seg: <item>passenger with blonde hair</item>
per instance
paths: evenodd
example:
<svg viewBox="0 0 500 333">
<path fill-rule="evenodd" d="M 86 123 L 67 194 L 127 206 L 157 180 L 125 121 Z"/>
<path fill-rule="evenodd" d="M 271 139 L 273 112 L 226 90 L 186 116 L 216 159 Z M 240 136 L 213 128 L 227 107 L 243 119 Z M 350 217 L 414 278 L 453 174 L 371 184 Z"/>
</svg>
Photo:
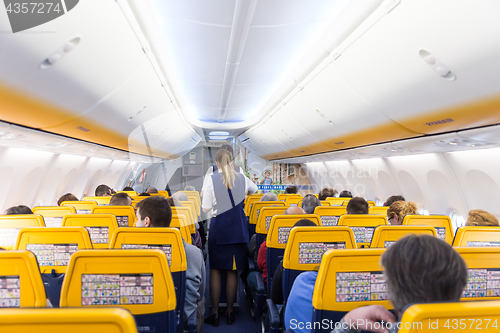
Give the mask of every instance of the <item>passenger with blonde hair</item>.
<svg viewBox="0 0 500 333">
<path fill-rule="evenodd" d="M 401 225 L 406 215 L 418 215 L 418 208 L 415 203 L 411 201 L 407 202 L 401 201 L 397 201 L 392 203 L 387 211 L 387 216 L 388 220 L 391 225 Z"/>
<path fill-rule="evenodd" d="M 476 210 L 471 210 L 469 211 L 469 215 L 466 223 L 465 226 L 499 226 L 499 222 L 497 218 L 492 214 L 483 210 L 479 209 L 474 209 Z"/>
<path fill-rule="evenodd" d="M 221 291 L 221 272 L 226 271 L 227 322 L 230 326 L 235 320 L 233 305 L 236 297 L 238 277 L 237 270 L 245 268 L 247 263 L 248 242 L 249 236 L 243 204 L 246 193 L 253 183 L 241 173 L 235 171 L 231 154 L 226 150 L 222 149 L 217 152 L 215 159 L 217 166 L 217 172 L 205 179 L 202 209 L 206 213 L 213 209 L 208 242 L 208 248 L 210 264 L 210 281 L 211 311 L 209 317 L 205 319 L 205 323 L 218 327 L 219 322 L 218 309 Z"/>
</svg>

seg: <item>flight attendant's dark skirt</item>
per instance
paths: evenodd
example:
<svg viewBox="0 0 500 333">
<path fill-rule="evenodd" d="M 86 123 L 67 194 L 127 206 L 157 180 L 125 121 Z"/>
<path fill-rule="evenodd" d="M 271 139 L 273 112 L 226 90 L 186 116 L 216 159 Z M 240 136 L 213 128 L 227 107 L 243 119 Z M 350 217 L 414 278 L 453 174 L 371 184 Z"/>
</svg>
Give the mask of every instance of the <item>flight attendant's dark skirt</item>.
<svg viewBox="0 0 500 333">
<path fill-rule="evenodd" d="M 245 268 L 247 264 L 248 243 L 227 244 L 223 245 L 217 244 L 215 232 L 224 232 L 224 231 L 216 227 L 217 217 L 213 217 L 210 223 L 210 231 L 208 239 L 209 265 L 211 269 L 224 270 L 239 270 Z"/>
</svg>

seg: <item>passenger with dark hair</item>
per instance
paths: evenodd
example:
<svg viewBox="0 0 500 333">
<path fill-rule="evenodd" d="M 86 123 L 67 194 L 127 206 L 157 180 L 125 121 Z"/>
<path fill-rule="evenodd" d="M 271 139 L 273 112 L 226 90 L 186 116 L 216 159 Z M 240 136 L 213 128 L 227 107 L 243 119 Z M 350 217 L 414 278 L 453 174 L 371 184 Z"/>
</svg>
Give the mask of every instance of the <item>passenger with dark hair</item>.
<svg viewBox="0 0 500 333">
<path fill-rule="evenodd" d="M 131 187 L 127 187 L 129 186 L 125 187 L 124 187 L 122 191 L 136 191 Z"/>
<path fill-rule="evenodd" d="M 384 204 L 384 206 L 391 206 L 394 202 L 399 201 L 406 201 L 404 197 L 400 195 L 393 195 L 388 198 Z"/>
<path fill-rule="evenodd" d="M 77 197 L 71 193 L 67 193 L 62 196 L 61 196 L 57 202 L 58 206 L 62 206 L 60 205 L 65 201 L 79 201 Z"/>
<path fill-rule="evenodd" d="M 158 192 L 158 190 L 154 187 L 149 187 L 146 192 L 146 193 L 150 193 L 157 194 Z"/>
<path fill-rule="evenodd" d="M 397 201 L 393 202 L 387 211 L 387 219 L 391 225 L 401 225 L 406 215 L 418 215 L 418 208 L 415 203 L 411 201 L 407 203 L 403 201 Z"/>
<path fill-rule="evenodd" d="M 346 190 L 345 190 L 341 192 L 340 191 L 339 197 L 344 198 L 351 198 L 353 197 L 350 191 Z"/>
<path fill-rule="evenodd" d="M 350 199 L 346 208 L 347 212 L 347 214 L 368 214 L 369 206 L 365 199 L 361 197 L 357 197 Z"/>
<path fill-rule="evenodd" d="M 326 198 L 331 197 L 336 197 L 334 196 L 338 193 L 335 189 L 331 188 L 324 188 L 319 192 L 318 197 L 318 198 L 321 202 L 321 200 L 326 200 Z"/>
<path fill-rule="evenodd" d="M 18 206 L 14 206 L 9 208 L 5 211 L 5 215 L 16 215 L 33 214 L 33 213 L 30 208 L 24 205 L 20 205 Z"/>
<path fill-rule="evenodd" d="M 102 184 L 95 189 L 95 196 L 111 196 L 112 194 L 112 190 L 109 186 Z"/>
<path fill-rule="evenodd" d="M 317 206 L 321 206 L 321 202 L 320 201 L 316 196 L 312 194 L 309 194 L 304 197 L 302 201 L 301 208 L 308 214 L 313 214 L 315 209 Z"/>
<path fill-rule="evenodd" d="M 203 322 L 205 302 L 204 298 L 205 286 L 205 265 L 202 252 L 195 246 L 188 244 L 183 241 L 187 260 L 186 279 L 186 294 L 184 304 L 184 313 L 185 321 L 189 322 L 193 322 L 196 317 L 197 328 L 197 332 L 201 332 Z M 142 200 L 136 205 L 137 227 L 169 227 L 172 219 L 172 211 L 167 199 L 162 196 L 153 196 Z"/>
<path fill-rule="evenodd" d="M 148 196 L 146 197 L 152 196 L 150 194 L 146 192 L 141 192 L 143 193 L 138 194 L 138 196 Z"/>
<path fill-rule="evenodd" d="M 401 239 L 387 250 L 381 257 L 381 264 L 384 268 L 384 276 L 386 281 L 388 297 L 393 305 L 398 318 L 407 306 L 414 303 L 448 302 L 459 301 L 468 279 L 468 272 L 467 267 L 463 259 L 450 245 L 435 237 L 427 235 L 410 235 Z M 347 313 L 332 333 L 352 333 L 367 329 L 377 322 L 395 323 L 385 329 L 373 330 L 377 332 L 397 332 L 396 319 L 393 314 L 379 304 L 358 308 Z"/>
<path fill-rule="evenodd" d="M 132 200 L 130 196 L 126 193 L 116 193 L 118 194 L 114 194 L 111 198 L 108 205 L 111 206 L 129 206 L 132 204 Z"/>
<path fill-rule="evenodd" d="M 210 224 L 210 231 L 208 241 L 208 247 L 210 263 L 210 282 L 211 308 L 210 315 L 204 322 L 217 327 L 219 323 L 218 310 L 221 292 L 221 273 L 226 272 L 227 324 L 232 325 L 235 320 L 233 305 L 236 298 L 238 280 L 237 269 L 244 269 L 247 265 L 248 241 L 249 237 L 247 224 L 243 206 L 245 195 L 250 187 L 255 185 L 241 173 L 235 171 L 231 154 L 226 150 L 219 150 L 215 157 L 218 172 L 211 176 L 206 178 L 204 186 L 205 190 L 202 203 L 202 209 L 206 214 L 213 209 L 213 217 Z"/>
<path fill-rule="evenodd" d="M 285 188 L 285 192 L 283 193 L 288 194 L 297 194 L 298 192 L 298 187 L 296 186 L 289 186 Z"/>
<path fill-rule="evenodd" d="M 479 209 L 474 209 L 476 210 L 470 210 L 468 216 L 465 226 L 499 226 L 499 222 L 497 218 L 492 214 L 483 210 Z"/>
</svg>

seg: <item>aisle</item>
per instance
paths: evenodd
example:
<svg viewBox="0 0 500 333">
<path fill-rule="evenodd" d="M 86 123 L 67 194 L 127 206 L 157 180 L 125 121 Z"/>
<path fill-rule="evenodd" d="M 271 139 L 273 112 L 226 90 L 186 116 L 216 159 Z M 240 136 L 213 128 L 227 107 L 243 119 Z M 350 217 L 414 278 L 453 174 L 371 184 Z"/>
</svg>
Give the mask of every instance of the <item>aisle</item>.
<svg viewBox="0 0 500 333">
<path fill-rule="evenodd" d="M 204 333 L 214 333 L 218 332 L 231 333 L 261 333 L 261 328 L 260 323 L 254 321 L 250 313 L 250 309 L 245 297 L 243 284 L 240 279 L 240 286 L 239 290 L 240 300 L 239 309 L 236 315 L 236 321 L 230 326 L 226 326 L 226 318 L 223 314 L 219 320 L 219 327 L 216 328 L 210 325 L 204 325 L 203 330 Z M 205 295 L 206 299 L 206 303 L 205 316 L 208 316 L 209 312 L 209 289 L 207 286 Z M 207 278 L 206 285 L 209 286 L 209 271 L 208 259 L 206 267 L 207 271 Z"/>
</svg>

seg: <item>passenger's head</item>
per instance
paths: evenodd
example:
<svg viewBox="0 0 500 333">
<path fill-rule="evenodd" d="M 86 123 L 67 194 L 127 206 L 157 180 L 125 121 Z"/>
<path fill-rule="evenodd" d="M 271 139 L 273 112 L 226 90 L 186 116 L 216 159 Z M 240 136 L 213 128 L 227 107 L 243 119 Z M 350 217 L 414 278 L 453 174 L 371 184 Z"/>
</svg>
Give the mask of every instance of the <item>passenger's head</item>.
<svg viewBox="0 0 500 333">
<path fill-rule="evenodd" d="M 320 192 L 318 196 L 319 200 L 326 200 L 327 197 L 334 197 L 338 192 L 332 188 L 323 188 Z"/>
<path fill-rule="evenodd" d="M 306 214 L 306 212 L 300 207 L 296 206 L 292 206 L 285 210 L 284 214 L 288 214 L 292 215 L 299 214 Z"/>
<path fill-rule="evenodd" d="M 137 218 L 136 227 L 169 227 L 171 222 L 172 216 L 172 211 L 167 199 L 162 196 L 154 196 L 141 200 L 136 206 L 136 214 Z"/>
<path fill-rule="evenodd" d="M 319 199 L 315 196 L 311 194 L 309 194 L 304 197 L 302 201 L 301 208 L 308 214 L 313 214 L 315 209 L 317 206 L 321 206 L 321 203 Z"/>
<path fill-rule="evenodd" d="M 297 194 L 298 192 L 298 187 L 296 186 L 287 186 L 285 190 L 285 194 Z"/>
<path fill-rule="evenodd" d="M 340 191 L 339 197 L 351 198 L 353 197 L 350 191 L 345 190 L 341 192 Z"/>
<path fill-rule="evenodd" d="M 225 144 L 220 147 L 219 151 L 224 150 L 226 150 L 229 154 L 231 158 L 231 160 L 234 160 L 234 151 L 231 145 L 229 145 Z"/>
<path fill-rule="evenodd" d="M 58 206 L 61 206 L 62 202 L 67 201 L 79 201 L 77 197 L 71 193 L 67 193 L 60 197 L 58 201 L 57 202 Z"/>
<path fill-rule="evenodd" d="M 138 196 L 149 196 L 147 197 L 152 196 L 150 194 L 146 192 L 141 192 L 143 193 L 138 194 Z"/>
<path fill-rule="evenodd" d="M 295 223 L 293 227 L 313 226 L 317 226 L 314 222 L 308 219 L 301 219 Z"/>
<path fill-rule="evenodd" d="M 176 198 L 172 197 L 168 197 L 170 198 L 167 198 L 167 200 L 170 206 L 173 207 L 181 207 L 183 206 L 180 201 Z"/>
<path fill-rule="evenodd" d="M 273 193 L 270 192 L 265 194 L 261 197 L 260 201 L 278 201 L 278 200 L 277 196 Z"/>
<path fill-rule="evenodd" d="M 5 211 L 5 215 L 16 215 L 29 214 L 33 214 L 33 213 L 30 208 L 24 205 L 20 205 L 18 206 L 14 206 L 9 208 Z"/>
<path fill-rule="evenodd" d="M 408 305 L 414 303 L 447 302 L 459 300 L 466 285 L 468 277 L 467 267 L 463 259 L 450 245 L 436 237 L 425 235 L 410 235 L 401 239 L 385 251 L 381 258 L 387 285 L 388 297 L 391 301 L 396 311 L 400 312 Z"/>
<path fill-rule="evenodd" d="M 195 187 L 190 185 L 189 185 L 185 187 L 184 190 L 185 191 L 196 191 Z"/>
<path fill-rule="evenodd" d="M 109 202 L 109 206 L 129 206 L 132 204 L 132 200 L 130 196 L 126 193 L 117 193 L 112 196 Z"/>
<path fill-rule="evenodd" d="M 122 189 L 124 190 L 121 191 L 135 191 L 132 187 L 128 187 L 128 186 Z"/>
<path fill-rule="evenodd" d="M 232 163 L 232 155 L 229 151 L 224 149 L 220 149 L 215 156 L 215 160 L 217 164 L 218 169 L 222 171 L 223 182 L 226 188 L 230 189 L 234 186 L 234 182 L 236 177 L 236 174 L 233 168 Z"/>
<path fill-rule="evenodd" d="M 95 196 L 110 196 L 112 195 L 112 191 L 110 187 L 106 185 L 102 184 L 95 189 Z"/>
<path fill-rule="evenodd" d="M 493 215 L 492 214 L 480 209 L 475 209 L 477 210 L 470 210 L 469 213 L 465 226 L 499 226 L 499 222 L 497 218 Z"/>
<path fill-rule="evenodd" d="M 357 197 L 350 199 L 346 208 L 347 213 L 350 214 L 368 214 L 369 205 L 368 204 L 364 198 L 360 197 Z"/>
<path fill-rule="evenodd" d="M 172 197 L 180 201 L 188 201 L 188 197 L 186 193 L 182 192 L 178 192 L 174 193 L 171 197 Z"/>
<path fill-rule="evenodd" d="M 391 225 L 401 225 L 406 215 L 418 215 L 418 208 L 415 203 L 411 201 L 407 203 L 403 201 L 397 201 L 392 203 L 387 212 L 387 217 Z"/>
<path fill-rule="evenodd" d="M 399 201 L 406 201 L 404 197 L 400 195 L 393 195 L 388 198 L 384 204 L 384 206 L 391 206 L 394 202 Z"/>
<path fill-rule="evenodd" d="M 158 193 L 158 190 L 154 187 L 149 187 L 146 192 L 147 193 L 154 193 L 152 194 Z"/>
</svg>

